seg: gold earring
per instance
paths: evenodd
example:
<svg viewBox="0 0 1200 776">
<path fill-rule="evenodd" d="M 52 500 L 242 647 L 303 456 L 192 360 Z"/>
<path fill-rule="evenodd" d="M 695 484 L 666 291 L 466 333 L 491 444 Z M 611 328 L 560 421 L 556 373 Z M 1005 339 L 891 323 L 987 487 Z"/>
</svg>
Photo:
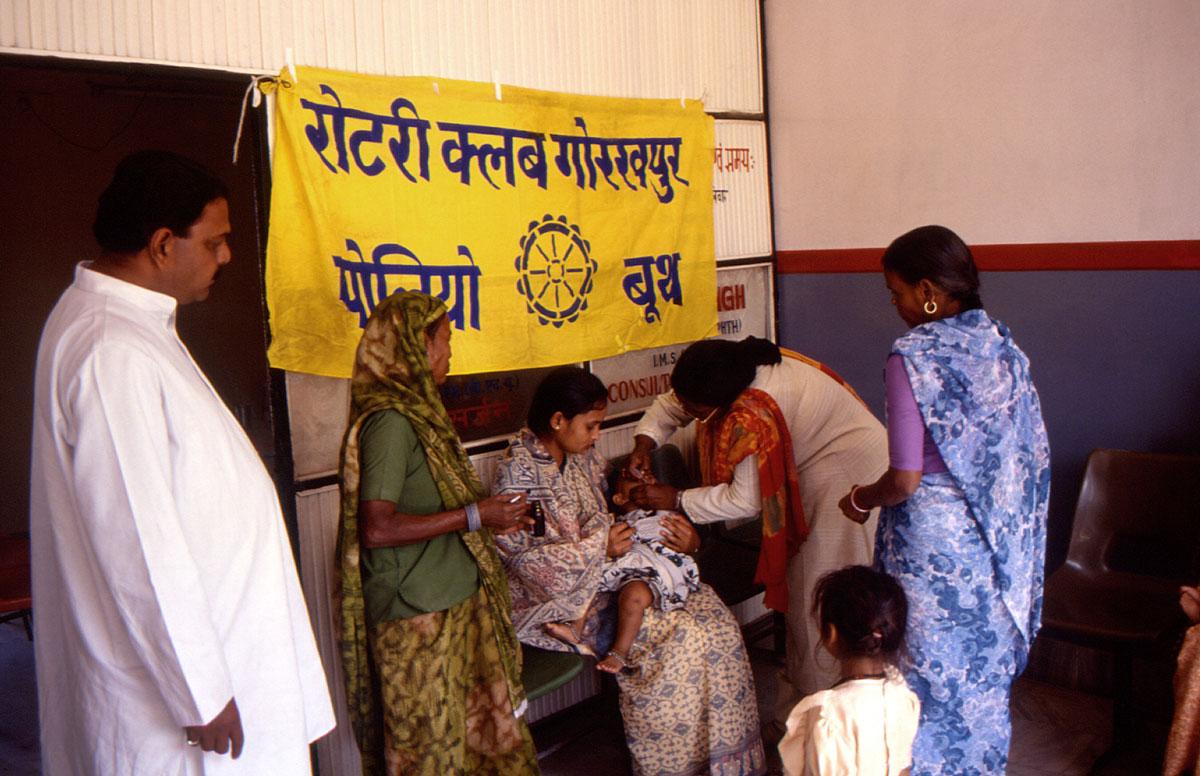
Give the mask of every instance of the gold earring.
<svg viewBox="0 0 1200 776">
<path fill-rule="evenodd" d="M 932 300 L 927 300 L 922 308 L 927 315 L 931 316 L 937 313 L 938 307 L 937 303 Z"/>
</svg>

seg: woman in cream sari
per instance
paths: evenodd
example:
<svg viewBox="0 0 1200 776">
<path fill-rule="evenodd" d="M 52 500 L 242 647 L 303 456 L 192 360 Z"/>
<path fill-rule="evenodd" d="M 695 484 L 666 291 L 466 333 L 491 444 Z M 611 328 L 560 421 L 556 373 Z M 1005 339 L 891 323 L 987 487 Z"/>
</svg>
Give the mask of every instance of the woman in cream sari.
<svg viewBox="0 0 1200 776">
<path fill-rule="evenodd" d="M 575 367 L 563 367 L 549 374 L 535 392 L 527 426 L 513 439 L 496 471 L 493 493 L 520 493 L 543 504 L 547 523 L 544 537 L 521 531 L 496 538 L 512 592 L 514 625 L 522 642 L 553 651 L 583 648 L 604 655 L 613 639 L 615 594 L 596 594 L 606 557 L 619 556 L 631 547 L 630 526 L 614 522 L 605 502 L 605 462 L 594 447 L 606 409 L 606 389 L 594 375 Z M 728 776 L 763 773 L 764 763 L 753 681 L 738 624 L 710 587 L 701 585 L 680 608 L 666 613 L 653 605 L 646 610 L 640 631 L 627 656 L 628 667 L 617 676 L 622 715 L 635 773 L 686 776 L 705 774 Z M 694 552 L 700 543 L 692 525 L 675 514 L 664 518 L 664 545 L 681 552 Z M 583 619 L 585 624 L 578 633 L 564 634 L 562 625 Z"/>
</svg>

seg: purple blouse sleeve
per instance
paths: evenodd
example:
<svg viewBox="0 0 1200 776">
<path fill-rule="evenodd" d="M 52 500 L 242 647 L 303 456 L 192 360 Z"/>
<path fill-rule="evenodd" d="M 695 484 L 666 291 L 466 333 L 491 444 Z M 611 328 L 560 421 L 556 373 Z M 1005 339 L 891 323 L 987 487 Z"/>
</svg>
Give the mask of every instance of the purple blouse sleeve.
<svg viewBox="0 0 1200 776">
<path fill-rule="evenodd" d="M 889 464 L 894 469 L 904 471 L 923 471 L 925 428 L 901 355 L 891 354 L 886 362 L 885 373 L 887 428 L 889 447 Z"/>
</svg>

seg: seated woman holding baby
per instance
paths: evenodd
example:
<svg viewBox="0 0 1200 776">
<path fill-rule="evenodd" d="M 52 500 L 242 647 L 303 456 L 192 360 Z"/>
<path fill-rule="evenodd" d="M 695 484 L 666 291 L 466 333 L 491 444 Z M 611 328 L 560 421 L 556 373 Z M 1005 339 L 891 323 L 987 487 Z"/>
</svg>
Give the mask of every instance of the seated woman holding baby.
<svg viewBox="0 0 1200 776">
<path fill-rule="evenodd" d="M 493 493 L 524 493 L 530 502 L 540 502 L 545 518 L 544 536 L 525 531 L 495 537 L 512 592 L 512 618 L 520 642 L 545 649 L 600 655 L 600 668 L 615 673 L 620 691 L 620 706 L 635 773 L 710 774 L 757 774 L 765 772 L 753 681 L 737 621 L 710 587 L 699 582 L 688 554 L 699 547 L 698 535 L 687 519 L 673 512 L 645 513 L 619 497 L 621 517 L 610 514 L 606 500 L 606 463 L 594 446 L 607 408 L 607 391 L 597 377 L 578 367 L 562 367 L 548 374 L 534 394 L 526 426 L 512 441 L 496 471 Z"/>
</svg>

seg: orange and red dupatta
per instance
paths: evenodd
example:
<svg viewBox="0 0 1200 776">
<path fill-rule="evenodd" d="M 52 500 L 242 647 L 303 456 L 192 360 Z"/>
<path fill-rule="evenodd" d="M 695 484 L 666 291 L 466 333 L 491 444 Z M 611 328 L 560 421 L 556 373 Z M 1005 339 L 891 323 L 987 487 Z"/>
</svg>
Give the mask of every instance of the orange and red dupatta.
<svg viewBox="0 0 1200 776">
<path fill-rule="evenodd" d="M 774 399 L 764 391 L 751 388 L 742 392 L 712 429 L 706 424 L 699 424 L 698 437 L 701 470 L 705 485 L 730 483 L 736 466 L 749 455 L 757 455 L 763 525 L 763 535 L 754 581 L 766 587 L 764 605 L 779 612 L 788 610 L 787 571 L 788 562 L 808 535 L 809 529 L 803 510 L 790 434 L 786 421 Z"/>
</svg>

